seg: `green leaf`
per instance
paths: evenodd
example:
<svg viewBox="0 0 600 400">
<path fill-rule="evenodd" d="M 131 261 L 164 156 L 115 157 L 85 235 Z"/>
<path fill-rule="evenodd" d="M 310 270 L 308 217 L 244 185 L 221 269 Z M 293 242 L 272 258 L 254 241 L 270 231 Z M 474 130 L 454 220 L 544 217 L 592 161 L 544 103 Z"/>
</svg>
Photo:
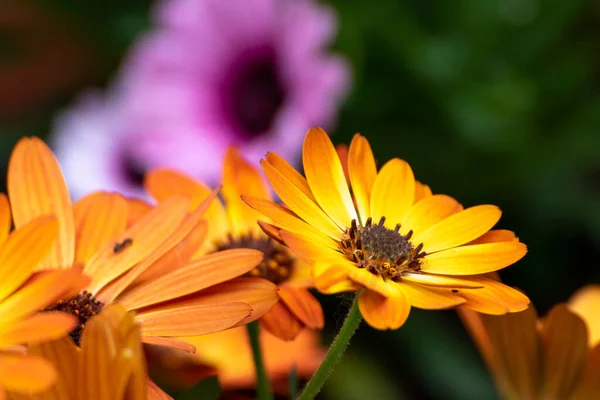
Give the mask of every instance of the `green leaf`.
<svg viewBox="0 0 600 400">
<path fill-rule="evenodd" d="M 218 400 L 221 394 L 220 385 L 217 377 L 210 377 L 203 380 L 187 392 L 177 396 L 177 400 L 196 400 L 200 399 L 205 400 Z"/>
</svg>

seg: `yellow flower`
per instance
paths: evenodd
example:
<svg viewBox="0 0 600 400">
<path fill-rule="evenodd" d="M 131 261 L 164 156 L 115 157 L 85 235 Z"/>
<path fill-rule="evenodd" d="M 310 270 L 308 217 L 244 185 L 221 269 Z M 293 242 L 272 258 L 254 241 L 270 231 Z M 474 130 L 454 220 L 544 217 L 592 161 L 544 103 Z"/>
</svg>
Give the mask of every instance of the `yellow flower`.
<svg viewBox="0 0 600 400">
<path fill-rule="evenodd" d="M 20 227 L 42 214 L 52 213 L 58 217 L 58 239 L 42 263 L 47 268 L 63 268 L 79 264 L 91 279 L 85 290 L 59 302 L 48 309 L 65 311 L 78 316 L 79 324 L 70 335 L 77 344 L 88 319 L 99 312 L 108 304 L 117 303 L 136 313 L 136 320 L 140 323 L 143 342 L 193 351 L 193 347 L 172 337 L 211 333 L 243 324 L 260 317 L 278 300 L 276 286 L 264 280 L 252 279 L 242 282 L 229 280 L 249 271 L 262 261 L 262 253 L 255 250 L 239 249 L 219 252 L 190 261 L 190 246 L 203 239 L 206 233 L 206 222 L 202 220 L 204 212 L 216 195 L 215 191 L 193 213 L 188 213 L 190 200 L 183 197 L 171 197 L 147 212 L 135 202 L 127 202 L 120 194 L 101 192 L 93 193 L 72 205 L 58 164 L 49 148 L 38 138 L 25 138 L 17 144 L 10 159 L 7 183 L 12 204 L 15 226 Z"/>
<path fill-rule="evenodd" d="M 251 195 L 263 199 L 272 200 L 271 193 L 259 171 L 251 165 L 232 147 L 227 151 L 224 162 L 222 191 L 224 203 L 214 202 L 206 215 L 209 226 L 209 240 L 198 250 L 197 255 L 210 254 L 220 250 L 243 248 L 259 249 L 264 255 L 264 260 L 245 275 L 253 277 L 262 277 L 278 285 L 281 301 L 260 319 L 261 326 L 283 340 L 293 340 L 304 327 L 319 329 L 323 327 L 324 321 L 323 312 L 319 302 L 307 289 L 312 286 L 310 265 L 292 255 L 285 246 L 279 243 L 277 235 L 274 240 L 263 232 L 256 220 L 262 216 L 241 200 L 241 194 Z M 186 195 L 192 197 L 196 205 L 210 194 L 210 189 L 203 184 L 175 171 L 162 169 L 150 172 L 146 177 L 146 188 L 157 201 L 175 195 Z M 267 223 L 262 222 L 262 227 L 268 232 L 272 231 Z"/>
<path fill-rule="evenodd" d="M 484 315 L 468 310 L 460 310 L 459 314 L 479 349 L 496 383 L 501 396 L 506 399 L 545 400 L 556 399 L 583 400 L 600 398 L 600 316 L 597 311 L 600 304 L 600 285 L 588 285 L 574 294 L 567 304 L 561 303 L 553 307 L 544 318 L 538 319 L 535 309 L 531 307 L 523 312 L 499 316 Z"/>
<path fill-rule="evenodd" d="M 76 320 L 72 316 L 61 313 L 38 313 L 38 311 L 85 284 L 85 279 L 77 269 L 69 269 L 53 272 L 35 272 L 55 241 L 57 233 L 57 219 L 52 216 L 41 216 L 9 233 L 11 225 L 11 212 L 8 200 L 4 194 L 0 194 L 0 382 L 0 398 L 4 397 L 6 391 L 36 393 L 47 389 L 54 383 L 56 376 L 55 370 L 49 362 L 41 357 L 25 353 L 25 348 L 21 345 L 32 345 L 52 340 L 65 335 L 75 326 Z"/>
<path fill-rule="evenodd" d="M 10 394 L 8 399 L 15 400 L 27 399 L 60 400 L 90 399 L 99 400 L 133 400 L 160 399 L 160 396 L 148 396 L 148 382 L 145 361 L 140 338 L 140 330 L 133 313 L 129 313 L 121 306 L 113 305 L 106 308 L 99 314 L 91 318 L 82 336 L 81 347 L 76 346 L 68 336 L 48 343 L 35 345 L 29 349 L 29 353 L 50 360 L 57 368 L 57 382 L 49 391 L 33 395 L 20 395 Z M 153 387 L 151 393 L 158 388 Z"/>
<path fill-rule="evenodd" d="M 255 368 L 251 349 L 246 330 L 242 328 L 235 328 L 227 331 L 186 339 L 196 346 L 196 352 L 193 356 L 186 353 L 167 351 L 155 347 L 148 354 L 150 370 L 154 367 L 157 375 L 166 376 L 170 384 L 185 388 L 191 387 L 214 367 L 218 375 L 220 384 L 224 391 L 229 392 L 244 390 L 252 390 L 255 386 Z M 300 382 L 308 380 L 320 364 L 325 354 L 325 349 L 320 345 L 319 334 L 313 330 L 303 330 L 294 341 L 284 341 L 263 330 L 260 337 L 266 371 L 275 392 L 279 395 L 289 397 L 289 387 L 288 380 L 291 369 L 295 368 Z"/>
<path fill-rule="evenodd" d="M 500 219 L 501 211 L 493 205 L 482 205 L 465 209 L 453 198 L 443 195 L 431 195 L 428 187 L 416 183 L 410 166 L 404 161 L 396 158 L 389 161 L 378 172 L 370 146 L 364 137 L 356 134 L 349 148 L 347 161 L 349 186 L 346 181 L 342 164 L 328 136 L 323 130 L 316 128 L 308 131 L 303 148 L 303 163 L 306 179 L 276 154 L 268 153 L 261 165 L 274 190 L 287 207 L 255 197 L 245 196 L 247 203 L 271 219 L 285 243 L 300 257 L 313 264 L 313 275 L 316 287 L 326 293 L 359 290 L 359 308 L 366 321 L 377 329 L 396 329 L 404 323 L 412 306 L 427 309 L 442 309 L 461 305 L 487 313 L 500 314 L 524 310 L 530 301 L 519 292 L 482 275 L 508 266 L 524 256 L 526 248 L 510 231 L 489 231 Z"/>
</svg>

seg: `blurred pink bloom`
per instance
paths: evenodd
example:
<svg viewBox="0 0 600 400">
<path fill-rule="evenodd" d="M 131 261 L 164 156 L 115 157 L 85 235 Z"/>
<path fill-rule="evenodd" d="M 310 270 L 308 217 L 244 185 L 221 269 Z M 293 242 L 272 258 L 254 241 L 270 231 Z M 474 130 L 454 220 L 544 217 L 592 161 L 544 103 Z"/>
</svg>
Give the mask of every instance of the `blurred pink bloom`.
<svg viewBox="0 0 600 400">
<path fill-rule="evenodd" d="M 156 29 L 142 37 L 126 60 L 112 95 L 106 99 L 85 99 L 58 121 L 55 141 L 57 156 L 72 160 L 63 164 L 65 174 L 76 197 L 93 188 L 111 189 L 134 193 L 139 189 L 139 174 L 155 166 L 171 166 L 214 185 L 219 181 L 222 155 L 229 145 L 237 144 L 248 159 L 258 161 L 268 151 L 275 151 L 290 160 L 298 159 L 305 132 L 313 126 L 331 127 L 340 104 L 349 87 L 350 69 L 346 61 L 327 49 L 337 30 L 335 16 L 331 9 L 308 0 L 173 0 L 161 4 L 156 13 Z M 102 166 L 83 167 L 83 163 L 104 163 Z"/>
</svg>

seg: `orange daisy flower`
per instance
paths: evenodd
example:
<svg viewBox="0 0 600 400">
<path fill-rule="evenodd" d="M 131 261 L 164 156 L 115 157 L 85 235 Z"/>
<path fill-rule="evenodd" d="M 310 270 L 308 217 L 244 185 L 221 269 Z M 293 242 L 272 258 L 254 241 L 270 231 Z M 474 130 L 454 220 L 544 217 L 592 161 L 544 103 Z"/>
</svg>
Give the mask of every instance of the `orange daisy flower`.
<svg viewBox="0 0 600 400">
<path fill-rule="evenodd" d="M 201 242 L 206 233 L 206 223 L 202 220 L 204 212 L 216 194 L 216 190 L 190 214 L 190 200 L 182 197 L 173 197 L 162 202 L 133 222 L 128 217 L 130 207 L 123 197 L 115 193 L 96 192 L 71 205 L 67 189 L 59 166 L 49 148 L 38 138 L 25 138 L 17 144 L 10 159 L 7 182 L 10 197 L 12 201 L 15 226 L 20 227 L 42 214 L 52 213 L 58 216 L 58 239 L 42 263 L 45 268 L 64 268 L 74 264 L 83 266 L 83 272 L 92 279 L 85 290 L 48 308 L 68 312 L 78 316 L 79 324 L 71 333 L 73 340 L 78 343 L 87 320 L 111 303 L 117 303 L 136 313 L 136 319 L 141 325 L 142 341 L 192 351 L 194 347 L 171 337 L 211 333 L 243 324 L 256 319 L 269 310 L 278 299 L 276 286 L 265 280 L 227 281 L 251 270 L 262 261 L 262 253 L 255 250 L 239 249 L 219 252 L 190 261 L 191 252 L 189 246 Z"/>
<path fill-rule="evenodd" d="M 425 186 L 416 184 L 412 170 L 406 162 L 397 158 L 389 161 L 378 172 L 369 143 L 362 135 L 356 135 L 349 148 L 347 165 L 350 187 L 346 181 L 342 164 L 328 135 L 317 127 L 309 131 L 304 141 L 303 156 L 305 178 L 274 153 L 270 153 L 260 162 L 272 187 L 288 208 L 257 197 L 243 196 L 248 204 L 272 220 L 284 242 L 300 257 L 313 264 L 313 277 L 317 288 L 325 293 L 360 290 L 358 302 L 362 315 L 371 326 L 380 329 L 396 329 L 404 323 L 412 306 L 427 309 L 442 309 L 461 305 L 484 312 L 496 314 L 524 310 L 529 303 L 527 297 L 515 290 L 482 275 L 511 265 L 526 254 L 526 246 L 518 241 L 510 231 L 489 231 L 499 220 L 501 213 L 496 206 L 484 205 L 464 209 L 453 197 L 431 194 Z"/>
<path fill-rule="evenodd" d="M 112 305 L 90 319 L 81 339 L 81 347 L 76 346 L 68 336 L 48 343 L 35 345 L 29 349 L 29 353 L 49 360 L 56 366 L 58 379 L 55 385 L 48 391 L 34 395 L 9 395 L 10 400 L 32 399 L 56 400 L 75 399 L 117 400 L 144 400 L 162 398 L 154 395 L 149 396 L 147 376 L 144 356 L 140 339 L 140 330 L 133 313 L 128 313 L 122 306 Z"/>
<path fill-rule="evenodd" d="M 77 269 L 68 269 L 63 271 L 34 273 L 56 240 L 57 230 L 57 221 L 55 217 L 45 216 L 37 218 L 9 233 L 11 225 L 11 213 L 8 199 L 4 194 L 0 194 L 0 283 L 0 361 L 0 399 L 6 396 L 5 390 L 17 392 L 35 393 L 47 390 L 54 382 L 56 378 L 55 370 L 49 362 L 41 357 L 25 353 L 25 348 L 21 345 L 32 345 L 52 340 L 67 334 L 76 324 L 75 317 L 62 313 L 38 313 L 38 311 L 85 284 L 85 279 Z"/>
<path fill-rule="evenodd" d="M 187 390 L 205 376 L 212 366 L 215 370 L 223 390 L 229 393 L 254 389 L 256 377 L 252 351 L 246 330 L 241 327 L 222 332 L 183 339 L 196 346 L 196 352 L 193 356 L 187 353 L 167 351 L 154 347 L 149 353 L 149 364 L 155 375 L 164 375 L 170 384 Z M 274 391 L 278 395 L 289 397 L 288 379 L 290 373 L 294 368 L 300 381 L 307 381 L 321 363 L 326 351 L 320 344 L 320 336 L 315 330 L 303 330 L 294 341 L 284 341 L 266 331 L 262 331 L 260 337 L 266 371 Z"/>
<path fill-rule="evenodd" d="M 497 385 L 498 390 L 502 398 L 532 400 L 558 399 L 583 400 L 600 398 L 600 317 L 597 310 L 600 305 L 600 285 L 588 285 L 574 294 L 567 304 L 563 303 L 554 306 L 544 318 L 538 318 L 535 310 L 532 306 L 526 311 L 508 315 L 496 316 L 484 315 L 468 310 L 460 310 L 459 314 L 483 357 Z"/>
<path fill-rule="evenodd" d="M 264 278 L 278 285 L 280 301 L 260 319 L 261 326 L 283 340 L 293 340 L 304 328 L 319 329 L 323 327 L 324 321 L 323 312 L 319 302 L 308 290 L 313 285 L 310 276 L 311 266 L 291 254 L 286 247 L 279 242 L 277 235 L 273 238 L 264 233 L 261 227 L 267 232 L 273 232 L 268 223 L 262 222 L 260 227 L 256 220 L 262 216 L 241 200 L 241 195 L 245 194 L 272 201 L 271 193 L 259 171 L 247 162 L 235 148 L 230 148 L 225 155 L 222 193 L 225 203 L 215 202 L 206 214 L 209 225 L 209 238 L 203 247 L 198 250 L 197 255 L 209 255 L 217 251 L 245 248 L 259 249 L 264 255 L 264 260 L 253 269 L 246 273 L 246 276 Z M 210 189 L 203 184 L 175 171 L 163 169 L 150 172 L 146 177 L 146 187 L 150 194 L 159 201 L 174 195 L 186 195 L 192 197 L 196 205 L 210 193 Z"/>
</svg>

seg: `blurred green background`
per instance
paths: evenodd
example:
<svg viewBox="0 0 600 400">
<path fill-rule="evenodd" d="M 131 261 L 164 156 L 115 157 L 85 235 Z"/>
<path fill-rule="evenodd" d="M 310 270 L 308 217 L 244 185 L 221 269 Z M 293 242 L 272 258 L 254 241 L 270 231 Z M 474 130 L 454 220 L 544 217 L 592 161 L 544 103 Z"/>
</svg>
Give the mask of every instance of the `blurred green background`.
<svg viewBox="0 0 600 400">
<path fill-rule="evenodd" d="M 391 0 L 331 0 L 340 18 L 340 32 L 334 47 L 350 59 L 355 71 L 354 87 L 341 112 L 333 141 L 346 144 L 356 131 L 368 136 L 380 165 L 391 157 L 402 157 L 411 163 L 418 179 L 429 184 L 435 192 L 452 194 L 466 206 L 485 203 L 498 204 L 504 212 L 500 227 L 514 230 L 530 250 L 524 260 L 502 272 L 503 280 L 526 291 L 542 314 L 555 302 L 565 301 L 577 288 L 588 282 L 600 282 L 600 127 L 600 2 L 577 0 L 458 0 L 452 1 Z M 68 105 L 80 89 L 108 84 L 133 40 L 148 27 L 150 0 L 55 0 L 48 2 L 2 0 L 0 7 L 0 162 L 4 169 L 12 146 L 23 135 L 47 136 L 54 114 Z M 323 398 L 334 399 L 493 399 L 495 395 L 484 366 L 453 311 L 425 312 L 415 310 L 401 331 L 380 333 L 364 325 L 359 331 L 346 358 L 329 383 Z M 328 316 L 324 340 L 329 340 L 345 315 L 348 299 L 335 297 L 323 298 Z"/>
</svg>

